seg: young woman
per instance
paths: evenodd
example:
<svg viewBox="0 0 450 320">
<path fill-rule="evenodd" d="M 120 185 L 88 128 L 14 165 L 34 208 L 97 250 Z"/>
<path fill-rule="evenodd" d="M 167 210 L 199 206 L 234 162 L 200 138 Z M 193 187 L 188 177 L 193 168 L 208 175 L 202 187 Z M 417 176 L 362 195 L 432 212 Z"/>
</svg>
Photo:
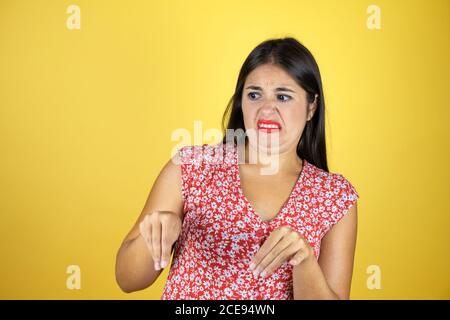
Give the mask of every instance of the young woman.
<svg viewBox="0 0 450 320">
<path fill-rule="evenodd" d="M 325 138 L 325 105 L 319 68 L 309 50 L 293 38 L 267 40 L 256 47 L 247 58 L 241 69 L 234 94 L 224 114 L 224 124 L 228 132 L 246 132 L 228 139 L 226 135 L 221 143 L 182 147 L 164 167 L 155 182 L 142 212 L 136 223 L 125 239 L 117 255 L 116 276 L 119 285 L 126 293 L 149 287 L 168 264 L 173 249 L 174 255 L 161 299 L 349 299 L 356 242 L 358 192 L 342 174 L 328 172 Z"/>
</svg>

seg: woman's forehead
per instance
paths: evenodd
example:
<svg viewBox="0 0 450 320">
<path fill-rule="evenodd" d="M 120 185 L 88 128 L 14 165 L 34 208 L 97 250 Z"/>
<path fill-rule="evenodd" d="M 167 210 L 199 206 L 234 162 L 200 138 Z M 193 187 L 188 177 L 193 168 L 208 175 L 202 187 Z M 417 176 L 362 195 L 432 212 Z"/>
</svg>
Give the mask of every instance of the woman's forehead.
<svg viewBox="0 0 450 320">
<path fill-rule="evenodd" d="M 245 83 L 245 89 L 249 86 L 255 86 L 263 88 L 271 88 L 280 87 L 289 88 L 295 90 L 301 88 L 296 82 L 286 71 L 281 68 L 277 66 L 271 65 L 263 65 L 254 69 L 247 77 Z"/>
</svg>

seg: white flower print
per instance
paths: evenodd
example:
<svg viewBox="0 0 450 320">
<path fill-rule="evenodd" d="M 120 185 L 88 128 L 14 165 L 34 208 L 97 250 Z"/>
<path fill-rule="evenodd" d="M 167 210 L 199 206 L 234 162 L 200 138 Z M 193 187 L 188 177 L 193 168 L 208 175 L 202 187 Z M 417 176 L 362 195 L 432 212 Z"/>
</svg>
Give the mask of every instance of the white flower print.
<svg viewBox="0 0 450 320">
<path fill-rule="evenodd" d="M 232 250 L 235 251 L 239 251 L 242 247 L 240 246 L 236 243 L 232 243 Z"/>
<path fill-rule="evenodd" d="M 232 289 L 231 289 L 227 287 L 228 288 L 225 288 L 224 292 L 226 296 L 230 297 L 231 296 L 233 292 Z"/>
</svg>

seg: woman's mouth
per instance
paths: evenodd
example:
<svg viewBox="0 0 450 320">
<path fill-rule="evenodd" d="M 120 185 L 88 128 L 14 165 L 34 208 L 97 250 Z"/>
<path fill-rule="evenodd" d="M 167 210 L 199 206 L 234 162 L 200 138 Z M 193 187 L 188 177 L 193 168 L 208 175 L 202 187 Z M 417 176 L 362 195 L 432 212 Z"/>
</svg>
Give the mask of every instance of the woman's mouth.
<svg viewBox="0 0 450 320">
<path fill-rule="evenodd" d="M 281 125 L 279 122 L 272 120 L 259 120 L 258 119 L 257 124 L 258 131 L 262 131 L 266 133 L 279 132 L 281 129 Z"/>
</svg>

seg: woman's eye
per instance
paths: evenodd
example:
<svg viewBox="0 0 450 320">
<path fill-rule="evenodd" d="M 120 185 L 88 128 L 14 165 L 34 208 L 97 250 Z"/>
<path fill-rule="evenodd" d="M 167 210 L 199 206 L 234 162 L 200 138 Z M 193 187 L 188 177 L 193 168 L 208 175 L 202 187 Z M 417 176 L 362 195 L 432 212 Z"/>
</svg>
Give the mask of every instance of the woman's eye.
<svg viewBox="0 0 450 320">
<path fill-rule="evenodd" d="M 289 100 L 292 98 L 288 95 L 278 95 L 278 97 L 279 99 L 284 102 Z M 256 99 L 256 98 L 259 93 L 255 92 L 250 92 L 249 94 L 248 92 L 248 97 L 252 100 Z M 285 97 L 283 98 L 280 99 L 280 97 Z"/>
<path fill-rule="evenodd" d="M 287 95 L 278 95 L 278 97 L 285 97 L 289 98 L 285 100 L 280 100 L 283 101 L 287 101 L 291 99 L 291 97 Z"/>
<path fill-rule="evenodd" d="M 249 96 L 251 100 L 254 100 L 254 95 L 258 94 L 255 92 L 251 92 L 248 94 L 248 98 Z"/>
</svg>

